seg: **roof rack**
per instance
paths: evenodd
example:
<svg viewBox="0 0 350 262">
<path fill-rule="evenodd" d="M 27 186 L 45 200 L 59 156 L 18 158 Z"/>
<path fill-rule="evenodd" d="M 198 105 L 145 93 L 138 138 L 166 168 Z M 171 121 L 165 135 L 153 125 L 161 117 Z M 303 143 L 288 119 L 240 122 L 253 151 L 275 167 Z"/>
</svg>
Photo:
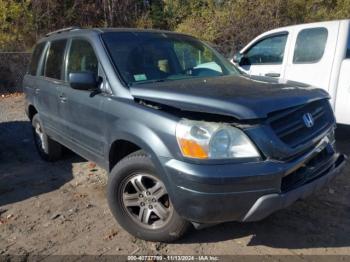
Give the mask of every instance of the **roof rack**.
<svg viewBox="0 0 350 262">
<path fill-rule="evenodd" d="M 65 32 L 71 31 L 74 30 L 81 29 L 81 28 L 77 26 L 74 26 L 70 27 L 64 28 L 51 32 L 47 33 L 45 36 L 47 37 L 54 34 L 59 34 Z"/>
</svg>

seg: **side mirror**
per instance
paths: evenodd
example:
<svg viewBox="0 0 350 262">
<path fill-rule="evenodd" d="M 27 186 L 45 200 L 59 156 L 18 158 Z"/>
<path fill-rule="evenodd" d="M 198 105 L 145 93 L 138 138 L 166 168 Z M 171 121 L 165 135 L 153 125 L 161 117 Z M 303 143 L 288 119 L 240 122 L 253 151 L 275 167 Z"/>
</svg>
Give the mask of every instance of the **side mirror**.
<svg viewBox="0 0 350 262">
<path fill-rule="evenodd" d="M 233 63 L 240 64 L 243 57 L 243 54 L 239 53 L 237 53 L 233 56 L 232 61 Z"/>
<path fill-rule="evenodd" d="M 77 72 L 73 73 L 70 73 L 69 76 L 69 80 L 70 86 L 74 89 L 80 90 L 93 91 L 97 89 L 98 87 L 98 83 L 97 78 L 95 74 L 91 72 Z"/>
</svg>

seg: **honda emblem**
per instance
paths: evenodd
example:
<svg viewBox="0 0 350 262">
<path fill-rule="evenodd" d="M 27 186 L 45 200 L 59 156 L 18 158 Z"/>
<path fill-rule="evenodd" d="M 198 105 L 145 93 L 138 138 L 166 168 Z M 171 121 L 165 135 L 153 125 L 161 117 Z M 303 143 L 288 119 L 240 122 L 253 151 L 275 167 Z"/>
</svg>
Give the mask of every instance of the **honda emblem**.
<svg viewBox="0 0 350 262">
<path fill-rule="evenodd" d="M 314 126 L 314 121 L 313 117 L 311 113 L 307 113 L 303 115 L 303 120 L 306 127 L 310 128 Z"/>
</svg>

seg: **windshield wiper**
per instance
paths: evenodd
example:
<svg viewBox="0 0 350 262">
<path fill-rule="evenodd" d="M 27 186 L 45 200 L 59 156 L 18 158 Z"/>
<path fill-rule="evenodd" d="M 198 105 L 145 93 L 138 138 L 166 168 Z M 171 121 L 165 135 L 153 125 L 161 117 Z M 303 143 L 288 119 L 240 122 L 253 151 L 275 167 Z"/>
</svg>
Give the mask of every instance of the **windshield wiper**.
<svg viewBox="0 0 350 262">
<path fill-rule="evenodd" d="M 135 82 L 131 82 L 130 81 L 129 86 L 136 85 L 151 83 L 155 83 L 164 82 L 169 79 L 157 79 L 155 80 L 147 80 Z"/>
</svg>

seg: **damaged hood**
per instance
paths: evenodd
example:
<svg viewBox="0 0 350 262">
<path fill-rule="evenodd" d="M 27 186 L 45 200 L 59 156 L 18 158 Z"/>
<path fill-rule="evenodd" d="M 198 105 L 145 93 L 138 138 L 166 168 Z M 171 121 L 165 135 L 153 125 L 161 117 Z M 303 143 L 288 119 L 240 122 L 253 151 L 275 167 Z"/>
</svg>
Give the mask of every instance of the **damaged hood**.
<svg viewBox="0 0 350 262">
<path fill-rule="evenodd" d="M 229 76 L 206 78 L 199 78 L 140 84 L 130 87 L 131 94 L 135 98 L 177 108 L 181 110 L 225 115 L 232 116 L 240 120 L 264 118 L 271 112 L 281 110 L 286 108 L 300 105 L 324 98 L 329 98 L 328 93 L 321 89 L 314 88 L 310 86 L 295 82 L 288 82 L 281 84 L 276 80 L 264 77 L 253 77 L 249 78 L 243 75 L 238 76 Z"/>
</svg>

